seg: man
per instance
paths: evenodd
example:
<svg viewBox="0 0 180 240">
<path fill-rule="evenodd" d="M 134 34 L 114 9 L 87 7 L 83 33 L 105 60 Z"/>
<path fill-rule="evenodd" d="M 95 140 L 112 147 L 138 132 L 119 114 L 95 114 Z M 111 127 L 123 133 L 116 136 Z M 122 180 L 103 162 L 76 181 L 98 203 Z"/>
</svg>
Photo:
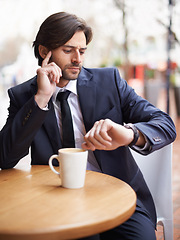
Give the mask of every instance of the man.
<svg viewBox="0 0 180 240">
<path fill-rule="evenodd" d="M 92 31 L 83 20 L 64 12 L 51 15 L 45 20 L 41 26 L 33 44 L 35 54 L 41 67 L 37 71 L 37 76 L 13 88 L 8 91 L 10 99 L 9 115 L 6 123 L 0 134 L 0 165 L 2 169 L 14 167 L 22 157 L 26 155 L 31 147 L 31 164 L 48 164 L 49 157 L 63 147 L 65 134 L 63 135 L 62 117 L 59 100 L 57 98 L 59 92 L 70 91 L 68 99 L 72 117 L 75 143 L 75 147 L 81 147 L 89 150 L 88 169 L 105 173 L 121 179 L 131 185 L 137 195 L 137 205 L 135 213 L 127 222 L 116 228 L 96 236 L 89 237 L 92 239 L 99 238 L 113 240 L 120 239 L 151 240 L 155 239 L 156 214 L 153 200 L 141 173 L 134 160 L 129 150 L 128 145 L 142 154 L 148 154 L 174 141 L 176 136 L 175 127 L 170 117 L 136 94 L 119 75 L 118 69 L 114 68 L 90 69 L 82 67 L 87 46 L 92 38 Z"/>
</svg>

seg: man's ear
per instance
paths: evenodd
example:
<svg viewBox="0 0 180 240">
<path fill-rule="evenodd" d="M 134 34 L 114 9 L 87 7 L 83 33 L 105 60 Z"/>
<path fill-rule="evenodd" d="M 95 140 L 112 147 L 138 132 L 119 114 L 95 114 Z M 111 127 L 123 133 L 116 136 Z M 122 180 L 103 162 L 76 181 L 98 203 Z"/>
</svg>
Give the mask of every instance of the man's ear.
<svg viewBox="0 0 180 240">
<path fill-rule="evenodd" d="M 49 52 L 47 48 L 45 46 L 41 45 L 39 45 L 39 48 L 38 46 L 40 56 L 44 59 L 48 53 Z"/>
</svg>

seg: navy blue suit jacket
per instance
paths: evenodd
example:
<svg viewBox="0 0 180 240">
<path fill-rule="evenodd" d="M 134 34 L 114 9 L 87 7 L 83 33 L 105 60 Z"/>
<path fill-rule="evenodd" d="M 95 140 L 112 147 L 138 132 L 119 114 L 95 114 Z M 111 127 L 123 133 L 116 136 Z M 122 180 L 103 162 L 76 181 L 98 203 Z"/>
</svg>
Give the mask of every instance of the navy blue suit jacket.
<svg viewBox="0 0 180 240">
<path fill-rule="evenodd" d="M 89 131 L 97 120 L 104 119 L 110 119 L 118 124 L 129 123 L 134 123 L 139 130 L 146 136 L 151 145 L 150 149 L 142 153 L 148 154 L 174 141 L 176 136 L 175 127 L 170 117 L 136 94 L 132 88 L 128 86 L 126 81 L 121 78 L 117 69 L 113 68 L 89 69 L 83 68 L 78 78 L 77 85 L 78 96 L 86 131 Z M 8 90 L 10 100 L 9 115 L 6 123 L 0 134 L 0 166 L 2 169 L 14 167 L 22 157 L 28 154 L 30 147 L 32 160 L 31 164 L 48 164 L 48 160 L 51 155 L 58 152 L 61 147 L 61 142 L 52 101 L 49 102 L 49 110 L 45 111 L 41 110 L 34 101 L 34 96 L 37 91 L 37 87 L 36 76 L 28 81 L 21 84 Z M 128 147 L 124 146 L 112 151 L 95 150 L 94 154 L 99 165 L 103 173 L 114 176 L 130 184 L 137 194 L 137 204 L 143 208 L 150 217 L 154 225 L 156 221 L 156 215 L 153 201 L 142 175 L 131 154 Z"/>
</svg>

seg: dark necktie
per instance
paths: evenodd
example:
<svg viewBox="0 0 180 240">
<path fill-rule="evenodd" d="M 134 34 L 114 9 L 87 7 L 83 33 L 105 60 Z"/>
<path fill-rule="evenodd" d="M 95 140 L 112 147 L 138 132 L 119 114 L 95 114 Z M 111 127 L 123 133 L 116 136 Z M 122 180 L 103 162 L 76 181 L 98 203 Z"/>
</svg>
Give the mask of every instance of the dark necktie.
<svg viewBox="0 0 180 240">
<path fill-rule="evenodd" d="M 75 147 L 74 134 L 72 119 L 70 108 L 68 103 L 67 100 L 68 97 L 71 92 L 70 91 L 67 91 L 63 92 L 59 92 L 57 96 L 57 98 L 60 102 L 61 106 L 61 110 L 62 128 L 62 144 L 63 148 L 71 148 Z"/>
</svg>

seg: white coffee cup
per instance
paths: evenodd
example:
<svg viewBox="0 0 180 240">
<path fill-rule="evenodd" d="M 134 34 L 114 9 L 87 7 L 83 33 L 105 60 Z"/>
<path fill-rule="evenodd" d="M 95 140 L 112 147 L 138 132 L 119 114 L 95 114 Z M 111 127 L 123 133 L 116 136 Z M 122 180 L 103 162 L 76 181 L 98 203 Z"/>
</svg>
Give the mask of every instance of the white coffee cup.
<svg viewBox="0 0 180 240">
<path fill-rule="evenodd" d="M 82 149 L 76 148 L 63 148 L 58 150 L 58 155 L 52 155 L 49 160 L 49 165 L 52 171 L 58 175 L 61 179 L 61 181 L 62 187 L 74 189 L 83 187 L 85 182 L 86 169 L 87 165 L 87 161 L 88 151 Z M 59 163 L 59 172 L 54 169 L 53 162 L 52 164 L 53 159 L 57 159 Z"/>
</svg>

